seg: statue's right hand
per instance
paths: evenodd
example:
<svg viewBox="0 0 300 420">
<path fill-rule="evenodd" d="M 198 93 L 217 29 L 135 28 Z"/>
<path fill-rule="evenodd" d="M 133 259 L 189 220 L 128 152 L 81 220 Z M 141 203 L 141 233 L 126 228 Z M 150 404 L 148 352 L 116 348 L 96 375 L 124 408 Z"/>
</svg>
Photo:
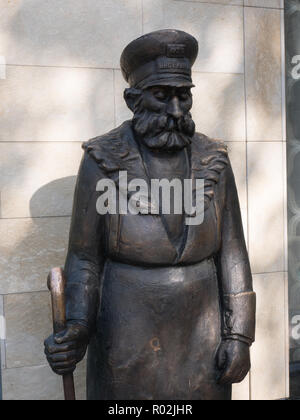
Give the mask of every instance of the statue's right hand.
<svg viewBox="0 0 300 420">
<path fill-rule="evenodd" d="M 61 333 L 54 335 L 52 335 L 46 339 L 44 343 L 45 347 L 45 354 L 51 367 L 54 372 L 60 375 L 64 375 L 68 373 L 72 373 L 75 369 L 77 364 L 82 360 L 86 352 L 89 339 L 88 329 L 82 325 L 78 324 L 69 324 L 66 330 Z"/>
</svg>

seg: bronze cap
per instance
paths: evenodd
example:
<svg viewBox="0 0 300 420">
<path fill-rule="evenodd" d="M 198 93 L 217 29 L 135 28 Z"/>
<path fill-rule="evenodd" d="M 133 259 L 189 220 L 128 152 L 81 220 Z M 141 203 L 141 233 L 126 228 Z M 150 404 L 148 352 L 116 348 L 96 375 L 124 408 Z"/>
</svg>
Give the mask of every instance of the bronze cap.
<svg viewBox="0 0 300 420">
<path fill-rule="evenodd" d="M 121 57 L 121 69 L 124 77 L 131 87 L 143 89 L 151 86 L 160 85 L 185 86 L 192 87 L 191 69 L 198 55 L 198 43 L 196 39 L 188 33 L 177 30 L 167 29 L 153 32 L 145 35 L 131 42 L 124 50 Z"/>
</svg>

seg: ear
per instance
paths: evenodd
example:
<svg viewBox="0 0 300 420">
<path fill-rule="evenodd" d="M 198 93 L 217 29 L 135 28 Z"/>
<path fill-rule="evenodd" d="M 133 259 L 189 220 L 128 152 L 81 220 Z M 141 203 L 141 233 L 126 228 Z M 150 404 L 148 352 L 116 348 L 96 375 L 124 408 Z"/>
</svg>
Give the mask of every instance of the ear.
<svg viewBox="0 0 300 420">
<path fill-rule="evenodd" d="M 129 109 L 133 112 L 134 112 L 136 103 L 139 98 L 140 98 L 142 94 L 142 90 L 133 88 L 126 88 L 124 92 L 124 98 Z"/>
</svg>

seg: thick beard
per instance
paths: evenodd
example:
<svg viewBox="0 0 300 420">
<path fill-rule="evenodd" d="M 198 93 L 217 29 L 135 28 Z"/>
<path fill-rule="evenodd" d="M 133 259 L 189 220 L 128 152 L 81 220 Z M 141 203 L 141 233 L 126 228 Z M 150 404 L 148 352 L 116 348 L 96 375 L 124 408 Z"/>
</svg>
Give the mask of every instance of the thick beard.
<svg viewBox="0 0 300 420">
<path fill-rule="evenodd" d="M 190 113 L 188 113 L 178 120 L 166 115 L 158 114 L 144 109 L 134 113 L 133 124 L 134 130 L 138 137 L 147 147 L 153 150 L 170 151 L 179 151 L 190 145 L 195 132 L 195 124 Z"/>
</svg>

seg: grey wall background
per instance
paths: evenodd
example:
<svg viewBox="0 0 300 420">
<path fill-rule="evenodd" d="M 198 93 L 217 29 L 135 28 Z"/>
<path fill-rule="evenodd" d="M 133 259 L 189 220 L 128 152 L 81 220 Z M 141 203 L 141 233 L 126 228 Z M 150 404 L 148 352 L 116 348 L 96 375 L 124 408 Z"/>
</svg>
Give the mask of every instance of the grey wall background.
<svg viewBox="0 0 300 420">
<path fill-rule="evenodd" d="M 46 275 L 51 267 L 63 264 L 66 251 L 74 184 L 82 152 L 80 146 L 82 141 L 108 131 L 131 115 L 122 100 L 122 91 L 126 87 L 119 68 L 119 58 L 122 50 L 128 42 L 146 32 L 169 27 L 189 31 L 199 40 L 200 52 L 194 70 L 195 91 L 193 115 L 199 131 L 227 142 L 237 180 L 245 230 L 258 300 L 257 342 L 252 349 L 252 372 L 243 383 L 234 387 L 234 399 L 276 399 L 288 396 L 288 345 L 286 229 L 286 191 L 284 99 L 283 2 L 279 0 L 63 0 L 0 0 L 0 63 L 6 62 L 6 77 L 0 80 L 0 193 L 0 326 L 3 398 L 7 400 L 26 399 L 62 399 L 61 379 L 50 372 L 43 354 L 43 340 L 51 331 L 50 301 L 46 286 Z M 85 366 L 82 362 L 76 373 L 77 393 L 83 400 Z"/>
</svg>

